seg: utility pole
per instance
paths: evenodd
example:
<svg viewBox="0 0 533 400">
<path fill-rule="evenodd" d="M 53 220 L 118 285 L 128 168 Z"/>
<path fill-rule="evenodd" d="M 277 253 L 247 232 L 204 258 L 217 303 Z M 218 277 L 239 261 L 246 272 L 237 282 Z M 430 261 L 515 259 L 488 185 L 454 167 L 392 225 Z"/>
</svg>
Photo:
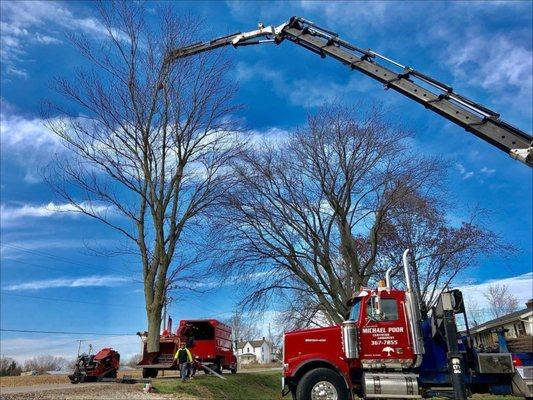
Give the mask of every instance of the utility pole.
<svg viewBox="0 0 533 400">
<path fill-rule="evenodd" d="M 87 341 L 85 340 L 81 339 L 83 340 L 77 340 L 78 344 L 77 358 L 78 358 L 80 354 L 81 346 L 82 342 L 83 342 Z"/>
</svg>

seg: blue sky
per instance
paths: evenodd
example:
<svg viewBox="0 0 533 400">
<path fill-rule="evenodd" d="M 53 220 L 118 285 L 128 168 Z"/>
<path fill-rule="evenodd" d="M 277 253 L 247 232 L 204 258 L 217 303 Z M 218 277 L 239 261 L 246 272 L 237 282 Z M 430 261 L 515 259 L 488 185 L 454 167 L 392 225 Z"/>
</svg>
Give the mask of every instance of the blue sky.
<svg viewBox="0 0 533 400">
<path fill-rule="evenodd" d="M 103 36 L 91 2 L 32 2 L 1 2 L 1 143 L 2 147 L 1 176 L 2 257 L 1 270 L 1 328 L 120 333 L 133 333 L 145 328 L 142 286 L 134 281 L 140 273 L 134 260 L 123 257 L 101 257 L 87 248 L 113 248 L 122 239 L 95 221 L 68 213 L 69 206 L 55 196 L 41 178 L 38 171 L 52 161 L 53 155 L 64 151 L 59 142 L 44 128 L 40 113 L 41 100 L 55 97 L 49 86 L 52 76 L 72 76 L 75 69 L 85 64 L 67 42 L 64 35 L 73 31 L 85 32 L 97 41 Z M 381 88 L 376 82 L 329 59 L 324 60 L 288 42 L 278 46 L 268 45 L 225 50 L 234 58 L 233 76 L 239 83 L 238 101 L 247 106 L 238 114 L 250 129 L 260 134 L 276 135 L 304 123 L 305 114 L 325 101 L 340 98 L 345 103 L 380 101 L 390 109 L 391 118 L 414 132 L 414 144 L 421 153 L 446 157 L 449 165 L 446 181 L 453 206 L 449 219 L 458 222 L 477 206 L 490 211 L 489 227 L 521 250 L 510 259 L 497 256 L 482 260 L 460 279 L 465 285 L 505 279 L 522 302 L 532 296 L 532 171 L 484 142 L 398 94 Z M 206 39 L 224 34 L 255 29 L 258 22 L 277 25 L 294 15 L 303 16 L 336 32 L 359 47 L 370 48 L 452 85 L 456 91 L 498 111 L 504 119 L 532 133 L 532 2 L 389 2 L 324 3 L 312 1 L 274 2 L 175 2 L 176 12 L 190 11 L 206 20 Z M 29 335 L 2 333 L 2 354 L 24 358 L 39 352 L 66 355 L 76 352 L 76 338 L 92 339 L 96 346 L 112 344 L 124 354 L 136 353 L 139 341 L 133 336 L 98 338 L 94 336 Z M 178 303 L 171 308 L 174 319 L 192 317 L 227 317 L 238 299 L 235 285 L 228 285 L 205 295 L 191 298 L 188 304 Z M 480 286 L 469 286 L 469 293 L 478 297 Z M 154 13 L 157 3 L 148 3 L 149 13 Z"/>
</svg>

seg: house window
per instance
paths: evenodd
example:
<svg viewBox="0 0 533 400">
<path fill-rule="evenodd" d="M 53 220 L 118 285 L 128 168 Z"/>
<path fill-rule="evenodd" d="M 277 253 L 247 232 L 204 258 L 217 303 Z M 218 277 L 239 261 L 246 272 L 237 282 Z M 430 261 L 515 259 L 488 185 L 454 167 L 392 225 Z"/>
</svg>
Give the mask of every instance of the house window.
<svg viewBox="0 0 533 400">
<path fill-rule="evenodd" d="M 517 334 L 517 336 L 522 336 L 526 334 L 524 325 L 523 321 L 520 321 L 516 323 L 515 326 Z"/>
</svg>

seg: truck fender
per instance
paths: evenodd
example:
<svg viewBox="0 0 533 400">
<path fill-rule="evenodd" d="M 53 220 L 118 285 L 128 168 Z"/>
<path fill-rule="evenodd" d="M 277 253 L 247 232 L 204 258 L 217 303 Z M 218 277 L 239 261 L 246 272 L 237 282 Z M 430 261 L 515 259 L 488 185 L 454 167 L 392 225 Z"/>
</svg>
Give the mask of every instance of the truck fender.
<svg viewBox="0 0 533 400">
<path fill-rule="evenodd" d="M 334 364 L 330 361 L 322 358 L 312 358 L 314 359 L 309 359 L 302 363 L 294 370 L 293 377 L 301 378 L 305 373 L 315 368 L 328 368 L 333 370 L 337 372 L 342 378 L 348 390 L 352 390 L 352 387 L 349 380 L 347 380 L 345 374 Z"/>
</svg>

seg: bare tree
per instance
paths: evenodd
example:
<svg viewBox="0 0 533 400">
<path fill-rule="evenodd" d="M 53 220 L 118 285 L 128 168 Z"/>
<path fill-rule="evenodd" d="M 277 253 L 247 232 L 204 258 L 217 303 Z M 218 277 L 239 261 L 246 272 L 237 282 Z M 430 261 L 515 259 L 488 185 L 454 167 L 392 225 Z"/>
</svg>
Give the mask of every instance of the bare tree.
<svg viewBox="0 0 533 400">
<path fill-rule="evenodd" d="M 510 291 L 508 286 L 504 284 L 491 284 L 483 294 L 488 301 L 489 307 L 490 312 L 494 318 L 498 318 L 515 311 L 517 311 L 519 303 L 517 299 Z"/>
<path fill-rule="evenodd" d="M 78 72 L 74 81 L 58 78 L 54 87 L 73 107 L 73 112 L 61 104 L 50 104 L 49 112 L 63 116 L 51 119 L 50 128 L 71 151 L 72 157 L 57 162 L 48 179 L 56 191 L 73 205 L 77 211 L 90 216 L 122 234 L 141 263 L 148 325 L 147 352 L 158 352 L 162 308 L 166 292 L 172 288 L 193 289 L 202 276 L 196 267 L 205 257 L 194 249 L 206 221 L 205 214 L 227 188 L 227 174 L 224 166 L 238 151 L 238 138 L 231 117 L 236 107 L 231 103 L 236 87 L 225 78 L 229 66 L 219 53 L 190 58 L 169 64 L 166 56 L 170 50 L 192 42 L 198 34 L 198 23 L 192 18 L 177 15 L 169 8 L 158 10 L 157 19 L 153 26 L 145 21 L 143 4 L 136 2 L 104 2 L 99 5 L 100 24 L 107 38 L 97 47 L 88 37 L 72 36 L 71 41 L 92 66 L 90 70 Z"/>
<path fill-rule="evenodd" d="M 465 302 L 466 310 L 470 326 L 474 327 L 481 324 L 486 321 L 487 318 L 485 318 L 486 313 L 484 311 L 479 305 L 479 304 L 474 298 L 467 296 L 465 298 Z"/>
<path fill-rule="evenodd" d="M 24 363 L 24 371 L 35 371 L 39 374 L 43 374 L 49 371 L 58 371 L 67 366 L 68 362 L 69 361 L 62 357 L 57 357 L 49 355 L 40 355 L 27 360 Z"/>
<path fill-rule="evenodd" d="M 235 310 L 231 318 L 225 322 L 232 327 L 232 340 L 235 341 L 255 340 L 260 334 L 259 330 L 251 318 L 247 318 L 241 311 Z"/>
<path fill-rule="evenodd" d="M 121 364 L 132 368 L 136 368 L 138 363 L 142 360 L 142 355 L 140 354 L 136 354 L 125 360 Z"/>
<path fill-rule="evenodd" d="M 384 256 L 380 260 L 382 274 L 389 266 L 397 266 L 395 272 L 401 270 L 401 249 L 409 248 L 412 252 L 415 289 L 426 307 L 433 304 L 442 290 L 448 288 L 458 274 L 474 264 L 479 257 L 494 253 L 505 254 L 515 251 L 513 247 L 503 242 L 498 235 L 484 227 L 484 213 L 476 209 L 467 219 L 456 226 L 449 223 L 447 218 L 448 206 L 442 199 L 446 197 L 445 190 L 441 188 L 436 194 L 420 193 L 407 193 L 403 196 L 401 205 L 390 211 L 388 219 L 382 229 L 381 251 Z"/>
<path fill-rule="evenodd" d="M 379 107 L 366 113 L 331 105 L 308 117 L 307 125 L 289 136 L 284 143 L 263 143 L 261 149 L 251 149 L 233 166 L 238 183 L 227 196 L 228 211 L 221 216 L 223 226 L 228 228 L 227 238 L 233 249 L 233 262 L 241 274 L 247 270 L 249 274 L 269 271 L 264 279 L 252 280 L 247 287 L 249 291 L 242 304 L 247 307 L 268 307 L 270 301 L 287 304 L 285 316 L 297 327 L 341 323 L 348 313 L 347 301 L 355 291 L 383 275 L 385 266 L 396 266 L 405 247 L 416 244 L 416 257 L 420 265 L 428 258 L 429 268 L 419 268 L 424 274 L 435 264 L 443 265 L 461 251 L 476 254 L 480 252 L 479 239 L 471 241 L 459 239 L 470 235 L 470 227 L 457 231 L 450 227 L 443 218 L 444 212 L 434 200 L 443 194 L 441 182 L 444 175 L 441 162 L 412 154 L 405 145 L 408 133 L 388 123 Z M 421 221 L 427 225 L 425 235 L 415 234 L 409 238 L 417 243 L 403 243 L 403 230 L 414 230 Z M 436 283 L 417 278 L 418 285 L 430 293 Z M 453 271 L 442 276 L 448 278 L 455 276 Z"/>
</svg>

